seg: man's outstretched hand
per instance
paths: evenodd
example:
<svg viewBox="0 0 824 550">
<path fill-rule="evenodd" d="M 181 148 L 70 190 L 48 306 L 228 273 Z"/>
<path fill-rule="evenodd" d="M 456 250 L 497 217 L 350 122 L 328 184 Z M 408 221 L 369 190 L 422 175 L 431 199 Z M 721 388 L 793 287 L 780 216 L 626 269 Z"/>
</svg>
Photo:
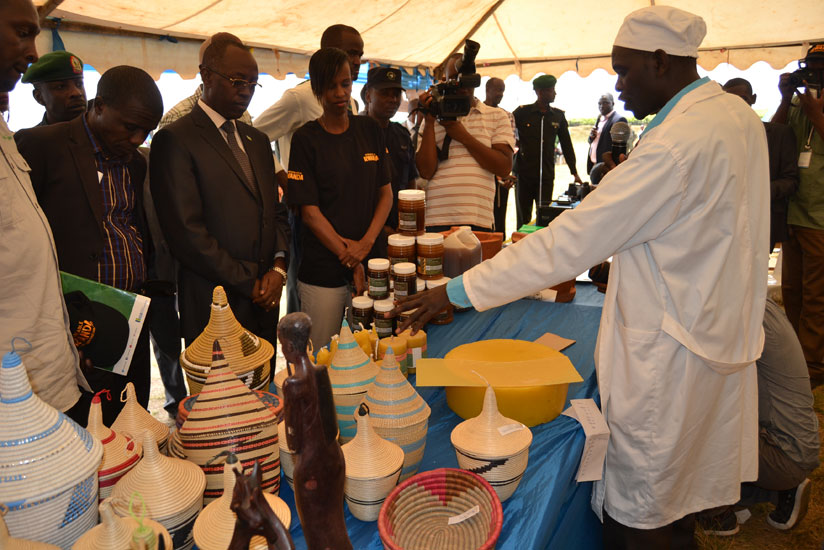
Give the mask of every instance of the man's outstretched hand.
<svg viewBox="0 0 824 550">
<path fill-rule="evenodd" d="M 446 289 L 446 284 L 427 291 L 426 291 L 407 297 L 396 298 L 396 306 L 394 311 L 396 315 L 403 311 L 416 310 L 407 320 L 399 324 L 396 332 L 399 334 L 411 326 L 413 335 L 423 328 L 426 323 L 438 313 L 450 305 Z"/>
</svg>

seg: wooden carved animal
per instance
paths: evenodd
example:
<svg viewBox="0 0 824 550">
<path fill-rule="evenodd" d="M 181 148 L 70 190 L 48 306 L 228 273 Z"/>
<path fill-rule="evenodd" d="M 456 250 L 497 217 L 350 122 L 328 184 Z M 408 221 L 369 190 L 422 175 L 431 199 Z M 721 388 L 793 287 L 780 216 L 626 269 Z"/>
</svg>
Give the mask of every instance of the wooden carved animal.
<svg viewBox="0 0 824 550">
<path fill-rule="evenodd" d="M 257 461 L 253 467 L 250 476 L 246 476 L 236 471 L 236 482 L 233 492 L 231 504 L 231 510 L 236 514 L 237 518 L 232 538 L 229 545 L 228 550 L 248 550 L 253 536 L 258 535 L 266 539 L 268 546 L 268 550 L 295 550 L 294 544 L 288 531 L 263 497 L 263 492 L 261 488 L 262 476 Z"/>
</svg>

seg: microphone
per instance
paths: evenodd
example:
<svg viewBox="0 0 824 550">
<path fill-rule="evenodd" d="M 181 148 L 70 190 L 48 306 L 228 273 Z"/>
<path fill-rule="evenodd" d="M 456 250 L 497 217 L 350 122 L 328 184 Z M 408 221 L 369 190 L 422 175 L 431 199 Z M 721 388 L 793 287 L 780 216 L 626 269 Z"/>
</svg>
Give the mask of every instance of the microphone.
<svg viewBox="0 0 824 550">
<path fill-rule="evenodd" d="M 627 143 L 631 134 L 630 126 L 626 122 L 620 121 L 613 124 L 610 130 L 610 134 L 612 141 L 612 156 L 613 160 L 616 165 L 620 162 L 618 157 L 622 154 L 626 155 L 627 151 Z"/>
</svg>

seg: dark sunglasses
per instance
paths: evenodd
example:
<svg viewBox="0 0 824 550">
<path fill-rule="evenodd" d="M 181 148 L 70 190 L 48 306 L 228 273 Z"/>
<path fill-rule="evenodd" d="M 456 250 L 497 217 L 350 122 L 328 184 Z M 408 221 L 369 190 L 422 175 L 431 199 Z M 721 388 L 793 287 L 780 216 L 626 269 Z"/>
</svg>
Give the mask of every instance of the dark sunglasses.
<svg viewBox="0 0 824 550">
<path fill-rule="evenodd" d="M 234 88 L 239 89 L 248 88 L 252 91 L 254 91 L 255 87 L 263 87 L 260 83 L 256 81 L 249 81 L 242 79 L 233 78 L 219 72 L 209 67 L 205 67 L 210 71 L 225 79 L 229 81 Z"/>
</svg>

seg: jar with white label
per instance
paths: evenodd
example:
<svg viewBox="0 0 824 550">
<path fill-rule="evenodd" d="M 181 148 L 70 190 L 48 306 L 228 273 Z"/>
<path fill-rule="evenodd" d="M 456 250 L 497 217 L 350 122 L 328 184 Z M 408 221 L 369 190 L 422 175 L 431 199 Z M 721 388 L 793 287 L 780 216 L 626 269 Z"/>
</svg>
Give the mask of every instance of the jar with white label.
<svg viewBox="0 0 824 550">
<path fill-rule="evenodd" d="M 451 303 L 448 306 L 439 312 L 433 317 L 430 319 L 429 323 L 435 325 L 443 325 L 450 324 L 453 320 L 453 307 Z M 427 291 L 447 284 L 450 278 L 446 277 L 441 277 L 443 278 L 426 281 Z"/>
<path fill-rule="evenodd" d="M 353 327 L 357 327 L 361 326 L 366 330 L 370 329 L 373 321 L 374 310 L 373 309 L 373 300 L 366 296 L 357 296 L 352 299 L 352 315 Z"/>
<path fill-rule="evenodd" d="M 394 312 L 395 306 L 393 300 L 386 299 L 375 301 L 373 306 L 374 310 L 373 327 L 379 339 L 392 336 L 396 327 L 396 317 Z"/>
<path fill-rule="evenodd" d="M 444 244 L 444 236 L 439 233 L 427 233 L 417 237 L 417 248 L 418 264 L 417 268 L 418 276 L 425 280 L 438 279 L 443 276 Z"/>
<path fill-rule="evenodd" d="M 373 258 L 368 261 L 367 270 L 368 296 L 374 300 L 381 300 L 389 297 L 389 277 L 390 263 L 388 259 L 382 258 Z"/>
<path fill-rule="evenodd" d="M 399 232 L 404 235 L 417 236 L 425 233 L 425 191 L 421 190 L 400 190 L 398 193 L 398 202 Z"/>
<path fill-rule="evenodd" d="M 416 264 L 405 262 L 393 265 L 394 277 L 394 295 L 397 297 L 404 297 L 411 296 L 417 293 L 417 287 Z"/>
</svg>

